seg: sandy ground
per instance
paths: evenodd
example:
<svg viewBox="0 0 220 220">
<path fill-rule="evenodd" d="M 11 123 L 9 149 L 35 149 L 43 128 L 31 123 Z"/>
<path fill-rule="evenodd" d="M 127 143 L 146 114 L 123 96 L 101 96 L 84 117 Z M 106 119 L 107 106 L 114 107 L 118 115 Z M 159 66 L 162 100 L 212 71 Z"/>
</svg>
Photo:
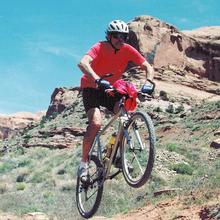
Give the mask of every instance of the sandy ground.
<svg viewBox="0 0 220 220">
<path fill-rule="evenodd" d="M 183 95 L 182 96 L 192 97 L 193 99 L 204 100 L 215 101 L 220 100 L 220 95 L 213 94 L 208 92 L 196 89 L 186 86 L 178 84 L 175 84 L 171 82 L 167 82 L 155 80 L 156 82 L 156 88 L 159 88 L 159 90 L 163 90 L 170 94 L 174 94 L 175 96 L 179 95 L 179 96 Z"/>
</svg>

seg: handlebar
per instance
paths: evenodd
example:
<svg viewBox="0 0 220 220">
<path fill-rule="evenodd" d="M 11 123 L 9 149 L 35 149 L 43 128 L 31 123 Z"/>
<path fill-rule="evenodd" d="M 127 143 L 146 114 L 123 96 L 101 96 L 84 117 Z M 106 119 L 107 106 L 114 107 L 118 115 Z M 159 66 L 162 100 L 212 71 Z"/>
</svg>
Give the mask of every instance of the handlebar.
<svg viewBox="0 0 220 220">
<path fill-rule="evenodd" d="M 143 89 L 143 88 L 145 85 L 145 83 L 142 87 L 140 91 L 138 91 L 138 99 L 140 95 L 141 96 L 148 96 L 149 99 L 149 95 L 151 95 L 155 89 L 155 84 L 152 80 L 148 79 L 147 80 L 152 86 L 153 87 L 147 86 Z M 100 80 L 102 80 L 109 77 L 113 76 L 113 74 L 112 73 L 108 73 L 100 77 Z M 118 89 L 115 89 L 111 84 L 109 89 L 111 89 L 115 92 L 118 93 L 117 90 Z"/>
</svg>

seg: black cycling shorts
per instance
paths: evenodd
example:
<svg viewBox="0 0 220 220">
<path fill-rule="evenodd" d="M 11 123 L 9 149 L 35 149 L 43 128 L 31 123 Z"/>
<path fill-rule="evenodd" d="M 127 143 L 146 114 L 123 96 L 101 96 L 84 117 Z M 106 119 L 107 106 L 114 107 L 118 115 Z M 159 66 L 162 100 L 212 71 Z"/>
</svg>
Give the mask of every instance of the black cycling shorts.
<svg viewBox="0 0 220 220">
<path fill-rule="evenodd" d="M 102 91 L 98 89 L 92 88 L 84 88 L 82 92 L 83 100 L 84 107 L 86 112 L 87 113 L 89 109 L 94 108 L 100 108 L 100 106 L 106 107 L 109 111 L 113 112 L 115 104 L 120 100 L 120 97 L 116 96 L 113 97 Z"/>
</svg>

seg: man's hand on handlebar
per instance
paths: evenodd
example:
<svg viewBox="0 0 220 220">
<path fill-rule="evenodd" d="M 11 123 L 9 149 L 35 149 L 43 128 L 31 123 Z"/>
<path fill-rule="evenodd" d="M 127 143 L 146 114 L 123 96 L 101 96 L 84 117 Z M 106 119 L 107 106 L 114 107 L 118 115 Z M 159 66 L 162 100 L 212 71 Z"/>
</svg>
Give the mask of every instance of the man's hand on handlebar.
<svg viewBox="0 0 220 220">
<path fill-rule="evenodd" d="M 148 79 L 147 81 L 148 82 L 144 84 L 141 89 L 141 93 L 151 95 L 154 91 L 155 87 L 155 83 L 152 81 Z"/>
<path fill-rule="evenodd" d="M 141 88 L 140 92 L 138 94 L 138 99 L 142 102 L 146 101 L 147 99 L 148 101 L 152 99 L 152 96 L 151 96 L 154 91 L 155 87 L 155 83 L 152 81 L 148 79 L 147 82 L 148 80 L 148 82 L 144 84 Z"/>
<path fill-rule="evenodd" d="M 97 85 L 99 89 L 106 91 L 108 89 L 112 89 L 112 88 L 111 84 L 107 81 L 100 78 L 101 79 L 96 79 L 95 82 Z"/>
</svg>

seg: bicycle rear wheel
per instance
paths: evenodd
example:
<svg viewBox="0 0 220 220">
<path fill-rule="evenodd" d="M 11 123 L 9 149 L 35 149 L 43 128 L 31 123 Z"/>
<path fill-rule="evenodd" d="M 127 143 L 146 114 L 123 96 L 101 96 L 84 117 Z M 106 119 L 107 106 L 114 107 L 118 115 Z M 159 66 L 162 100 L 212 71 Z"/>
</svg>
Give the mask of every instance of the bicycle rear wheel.
<svg viewBox="0 0 220 220">
<path fill-rule="evenodd" d="M 89 218 L 95 214 L 99 207 L 101 200 L 103 191 L 102 176 L 103 168 L 99 160 L 96 156 L 92 155 L 91 159 L 89 163 L 89 176 L 88 180 L 84 184 L 81 180 L 80 177 L 77 177 L 76 194 L 76 199 L 77 207 L 81 216 L 85 218 Z"/>
<path fill-rule="evenodd" d="M 122 168 L 124 177 L 127 183 L 132 187 L 136 188 L 140 187 L 146 183 L 149 178 L 153 168 L 155 153 L 155 143 L 156 141 L 154 128 L 153 123 L 151 119 L 148 114 L 146 114 L 139 112 L 135 112 L 129 120 L 128 124 L 125 129 L 124 135 L 122 141 L 122 146 L 121 150 L 122 156 Z"/>
</svg>

